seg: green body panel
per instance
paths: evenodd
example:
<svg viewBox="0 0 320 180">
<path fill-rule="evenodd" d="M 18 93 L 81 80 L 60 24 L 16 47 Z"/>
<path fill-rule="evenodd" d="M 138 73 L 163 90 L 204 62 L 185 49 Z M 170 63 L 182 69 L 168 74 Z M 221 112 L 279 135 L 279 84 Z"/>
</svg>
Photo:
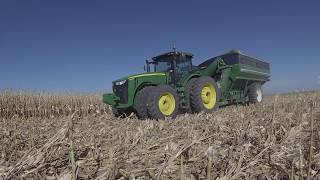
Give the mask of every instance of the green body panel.
<svg viewBox="0 0 320 180">
<path fill-rule="evenodd" d="M 113 82 L 114 83 L 118 81 L 127 80 L 128 86 L 128 99 L 126 103 L 122 103 L 121 104 L 119 96 L 118 98 L 115 93 L 104 94 L 103 97 L 103 101 L 108 104 L 113 106 L 116 108 L 120 108 L 124 109 L 133 107 L 135 103 L 135 99 L 137 92 L 146 86 L 151 86 L 162 85 L 167 84 L 168 78 L 168 77 L 167 73 L 141 73 L 143 74 L 138 74 L 119 79 Z"/>
<path fill-rule="evenodd" d="M 179 108 L 188 110 L 190 106 L 189 99 L 189 93 L 186 88 L 189 81 L 193 78 L 197 78 L 203 76 L 209 76 L 215 79 L 220 90 L 221 94 L 220 105 L 226 105 L 232 103 L 243 103 L 248 101 L 248 97 L 247 95 L 249 86 L 253 83 L 259 83 L 262 85 L 269 80 L 270 72 L 268 68 L 256 68 L 259 66 L 254 66 L 238 63 L 227 65 L 223 58 L 217 57 L 208 66 L 202 67 L 195 67 L 177 81 L 173 80 L 171 71 L 160 73 L 156 72 L 139 74 L 119 79 L 113 82 L 114 83 L 125 80 L 127 80 L 128 89 L 127 94 L 128 98 L 126 103 L 121 103 L 119 97 L 117 97 L 116 93 L 106 94 L 103 95 L 103 101 L 108 104 L 112 105 L 113 107 L 126 109 L 131 108 L 133 110 L 137 101 L 136 98 L 137 93 L 145 86 L 169 85 L 175 89 L 180 99 L 180 103 Z"/>
</svg>

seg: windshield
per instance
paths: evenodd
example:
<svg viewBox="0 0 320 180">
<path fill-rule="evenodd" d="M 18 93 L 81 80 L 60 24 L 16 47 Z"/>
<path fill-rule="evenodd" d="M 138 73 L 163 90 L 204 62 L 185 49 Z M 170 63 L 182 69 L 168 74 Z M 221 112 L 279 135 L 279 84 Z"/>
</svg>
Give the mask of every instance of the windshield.
<svg viewBox="0 0 320 180">
<path fill-rule="evenodd" d="M 169 70 L 170 68 L 171 70 L 171 62 L 167 61 L 159 61 L 155 63 L 155 72 L 165 72 Z"/>
<path fill-rule="evenodd" d="M 180 74 L 184 74 L 188 73 L 191 69 L 191 60 L 189 59 L 182 59 L 179 61 L 177 61 L 176 67 L 178 72 L 176 73 Z"/>
</svg>

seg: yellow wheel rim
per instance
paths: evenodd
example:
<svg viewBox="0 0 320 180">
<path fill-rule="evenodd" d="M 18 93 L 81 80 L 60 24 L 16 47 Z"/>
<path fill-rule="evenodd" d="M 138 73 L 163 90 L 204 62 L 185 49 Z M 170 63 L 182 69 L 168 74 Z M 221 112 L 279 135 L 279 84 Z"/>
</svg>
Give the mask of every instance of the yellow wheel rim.
<svg viewBox="0 0 320 180">
<path fill-rule="evenodd" d="M 161 112 L 162 113 L 167 116 L 171 115 L 174 112 L 176 104 L 175 103 L 175 99 L 173 95 L 171 93 L 167 92 L 163 94 L 162 94 L 159 100 L 158 105 Z"/>
<path fill-rule="evenodd" d="M 201 91 L 201 99 L 203 104 L 205 108 L 210 109 L 211 109 L 215 106 L 216 102 L 216 94 L 217 96 L 214 86 L 210 83 L 206 83 Z"/>
</svg>

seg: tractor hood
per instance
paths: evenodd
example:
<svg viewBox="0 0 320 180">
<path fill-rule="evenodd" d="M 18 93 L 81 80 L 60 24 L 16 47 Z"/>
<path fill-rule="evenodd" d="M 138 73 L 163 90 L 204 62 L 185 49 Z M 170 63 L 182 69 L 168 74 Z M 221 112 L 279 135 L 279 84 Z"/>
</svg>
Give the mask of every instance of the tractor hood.
<svg viewBox="0 0 320 180">
<path fill-rule="evenodd" d="M 115 83 L 123 82 L 127 80 L 132 80 L 136 78 L 144 77 L 157 76 L 164 76 L 167 74 L 164 72 L 152 72 L 148 73 L 144 73 L 136 74 L 129 76 L 124 77 L 116 80 L 112 82 Z"/>
</svg>

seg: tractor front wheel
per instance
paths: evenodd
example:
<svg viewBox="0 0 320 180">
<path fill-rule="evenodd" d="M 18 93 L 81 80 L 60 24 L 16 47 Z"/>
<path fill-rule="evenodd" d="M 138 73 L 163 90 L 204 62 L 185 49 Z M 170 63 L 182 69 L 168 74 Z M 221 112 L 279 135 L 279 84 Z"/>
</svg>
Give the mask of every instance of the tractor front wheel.
<svg viewBox="0 0 320 180">
<path fill-rule="evenodd" d="M 178 113 L 179 105 L 179 101 L 178 96 L 174 89 L 169 86 L 165 85 L 163 86 L 158 86 L 154 88 L 152 92 L 150 92 L 148 99 L 148 104 L 147 108 L 150 118 L 155 119 L 163 119 L 166 117 L 175 117 Z"/>
<path fill-rule="evenodd" d="M 136 104 L 135 108 L 138 118 L 143 119 L 144 119 L 148 118 L 147 109 L 148 103 L 147 105 L 147 100 L 150 92 L 152 92 L 153 88 L 156 88 L 152 86 L 147 86 L 142 89 L 137 93 Z"/>
<path fill-rule="evenodd" d="M 128 116 L 133 112 L 126 109 L 119 109 L 112 107 L 112 112 L 115 117 L 118 117 L 123 118 Z"/>
</svg>

